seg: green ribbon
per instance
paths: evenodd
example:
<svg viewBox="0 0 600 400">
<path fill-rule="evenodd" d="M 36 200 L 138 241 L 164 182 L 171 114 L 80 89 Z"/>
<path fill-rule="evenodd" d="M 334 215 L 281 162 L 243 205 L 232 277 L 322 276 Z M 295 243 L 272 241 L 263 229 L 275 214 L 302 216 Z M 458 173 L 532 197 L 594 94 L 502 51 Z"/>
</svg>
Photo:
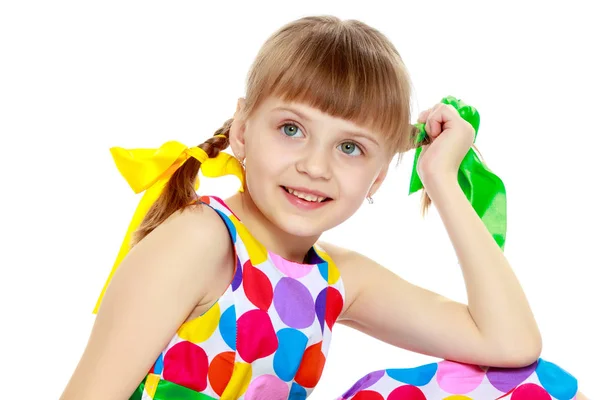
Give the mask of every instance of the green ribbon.
<svg viewBox="0 0 600 400">
<path fill-rule="evenodd" d="M 217 400 L 216 398 L 195 391 L 191 389 L 160 378 L 155 393 L 151 398 L 155 400 Z M 147 376 L 146 376 L 130 397 L 129 400 L 140 400 L 143 398 Z"/>
<path fill-rule="evenodd" d="M 504 251 L 507 227 L 507 208 L 505 187 L 503 181 L 482 163 L 475 151 L 471 147 L 459 167 L 458 176 L 459 185 L 469 201 L 500 248 Z M 458 111 L 459 115 L 473 126 L 476 139 L 480 123 L 480 115 L 474 107 L 466 105 L 462 100 L 449 96 L 444 98 L 441 102 L 452 106 Z M 423 147 L 416 148 L 409 190 L 409 195 L 423 188 L 423 184 L 417 173 L 417 163 Z M 419 145 L 427 136 L 423 122 L 415 125 L 419 130 L 415 143 Z"/>
</svg>

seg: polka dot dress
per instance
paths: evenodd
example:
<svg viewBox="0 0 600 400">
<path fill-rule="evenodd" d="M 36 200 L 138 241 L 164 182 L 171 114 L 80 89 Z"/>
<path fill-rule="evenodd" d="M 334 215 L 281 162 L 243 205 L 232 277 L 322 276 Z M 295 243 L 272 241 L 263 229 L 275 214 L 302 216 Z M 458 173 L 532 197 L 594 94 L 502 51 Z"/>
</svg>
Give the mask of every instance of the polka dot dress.
<svg viewBox="0 0 600 400">
<path fill-rule="evenodd" d="M 344 291 L 338 270 L 325 253 L 315 247 L 310 250 L 306 265 L 292 262 L 270 252 L 255 239 L 221 199 L 214 197 L 202 197 L 201 201 L 214 209 L 227 225 L 236 254 L 237 264 L 233 279 L 225 292 L 211 308 L 202 315 L 183 324 L 130 399 L 170 400 L 175 399 L 244 399 L 248 400 L 267 399 L 305 399 L 317 384 L 323 371 L 331 337 L 331 330 L 342 309 L 344 298 Z"/>
<path fill-rule="evenodd" d="M 243 399 L 248 400 L 305 400 L 319 381 L 325 364 L 334 324 L 341 312 L 344 301 L 344 289 L 339 272 L 328 255 L 315 247 L 311 249 L 307 264 L 294 263 L 270 252 L 255 239 L 220 198 L 202 196 L 201 201 L 214 209 L 225 222 L 235 248 L 237 263 L 233 279 L 223 295 L 206 313 L 182 325 L 130 399 L 183 400 Z M 471 399 L 566 400 L 575 399 L 578 384 L 574 377 L 553 363 L 541 359 L 530 366 L 516 369 L 485 368 L 445 360 L 412 368 L 388 369 L 368 373 L 337 400 L 422 400 L 426 399 L 467 400 Z"/>
<path fill-rule="evenodd" d="M 433 399 L 456 400 L 484 400 L 501 399 L 524 400 L 568 400 L 575 399 L 578 385 L 574 377 L 553 363 L 541 359 L 527 367 L 511 369 L 488 368 L 458 363 L 445 360 L 413 368 L 379 370 L 368 374 L 357 382 L 342 396 L 337 400 L 418 400 Z"/>
</svg>

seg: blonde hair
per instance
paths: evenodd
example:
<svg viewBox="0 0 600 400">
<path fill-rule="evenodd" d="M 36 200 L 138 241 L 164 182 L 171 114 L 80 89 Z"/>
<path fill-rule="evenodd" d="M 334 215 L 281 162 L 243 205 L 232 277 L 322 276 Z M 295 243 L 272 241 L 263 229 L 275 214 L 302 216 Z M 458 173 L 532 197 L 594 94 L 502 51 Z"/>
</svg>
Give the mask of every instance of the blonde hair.
<svg viewBox="0 0 600 400">
<path fill-rule="evenodd" d="M 286 101 L 301 102 L 333 116 L 346 119 L 382 135 L 391 153 L 400 155 L 414 148 L 417 131 L 410 122 L 411 83 L 403 61 L 392 43 L 379 31 L 357 20 L 342 20 L 333 16 L 309 16 L 294 21 L 285 25 L 269 37 L 260 50 L 250 69 L 247 79 L 245 109 L 240 111 L 244 119 L 250 116 L 269 95 L 279 97 Z M 198 198 L 193 184 L 199 172 L 200 162 L 194 158 L 189 158 L 173 175 L 162 193 L 146 215 L 133 237 L 132 245 L 137 243 L 173 213 L 186 207 Z M 214 134 L 226 136 L 212 137 L 199 145 L 212 158 L 229 146 L 228 137 L 232 119 L 228 119 Z M 430 203 L 429 196 L 423 191 L 422 212 L 426 211 Z"/>
</svg>

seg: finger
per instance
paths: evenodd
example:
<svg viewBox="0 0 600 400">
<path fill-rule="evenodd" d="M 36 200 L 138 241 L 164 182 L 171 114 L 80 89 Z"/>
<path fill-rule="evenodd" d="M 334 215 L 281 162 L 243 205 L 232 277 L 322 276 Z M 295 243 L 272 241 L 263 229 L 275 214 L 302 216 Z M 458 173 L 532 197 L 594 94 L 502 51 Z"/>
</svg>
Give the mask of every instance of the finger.
<svg viewBox="0 0 600 400">
<path fill-rule="evenodd" d="M 428 109 L 421 112 L 418 117 L 417 120 L 418 123 L 425 123 L 432 109 Z"/>
<path fill-rule="evenodd" d="M 460 117 L 456 110 L 451 106 L 444 104 L 440 103 L 433 107 L 432 111 L 429 115 L 425 126 L 426 132 L 433 138 L 437 137 L 444 131 L 447 126 L 447 124 L 451 124 L 453 120 Z"/>
<path fill-rule="evenodd" d="M 434 106 L 428 116 L 425 123 L 425 130 L 428 135 L 433 139 L 439 136 L 442 131 L 442 124 L 440 119 L 439 110 L 440 109 L 439 105 Z"/>
</svg>

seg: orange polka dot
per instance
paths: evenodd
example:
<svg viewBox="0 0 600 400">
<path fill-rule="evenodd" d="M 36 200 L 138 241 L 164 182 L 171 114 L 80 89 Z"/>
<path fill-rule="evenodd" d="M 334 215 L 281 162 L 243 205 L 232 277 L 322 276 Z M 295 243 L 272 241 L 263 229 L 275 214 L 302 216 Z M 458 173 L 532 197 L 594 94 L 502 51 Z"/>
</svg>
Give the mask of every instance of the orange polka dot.
<svg viewBox="0 0 600 400">
<path fill-rule="evenodd" d="M 319 342 L 307 348 L 305 352 L 295 378 L 297 383 L 307 388 L 314 388 L 318 382 L 322 374 L 326 359 L 321 350 L 322 342 Z"/>
<path fill-rule="evenodd" d="M 208 374 L 209 381 L 211 386 L 216 393 L 221 396 L 230 380 L 233 373 L 235 362 L 235 352 L 224 352 L 217 355 L 210 364 Z"/>
</svg>

